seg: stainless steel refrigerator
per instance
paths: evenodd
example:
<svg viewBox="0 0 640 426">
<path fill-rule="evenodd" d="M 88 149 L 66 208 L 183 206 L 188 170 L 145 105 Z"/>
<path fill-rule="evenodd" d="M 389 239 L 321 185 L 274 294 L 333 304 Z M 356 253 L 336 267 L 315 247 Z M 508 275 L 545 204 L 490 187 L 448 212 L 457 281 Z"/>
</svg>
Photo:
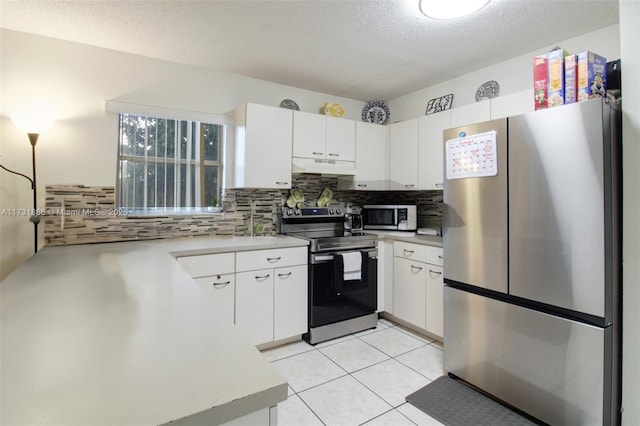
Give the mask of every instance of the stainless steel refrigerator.
<svg viewBox="0 0 640 426">
<path fill-rule="evenodd" d="M 444 256 L 444 364 L 445 370 L 501 400 L 548 424 L 559 425 L 617 424 L 620 420 L 621 322 L 620 257 L 621 237 L 620 186 L 621 112 L 600 98 L 588 101 L 448 130 L 444 132 L 445 164 L 443 234 Z"/>
</svg>

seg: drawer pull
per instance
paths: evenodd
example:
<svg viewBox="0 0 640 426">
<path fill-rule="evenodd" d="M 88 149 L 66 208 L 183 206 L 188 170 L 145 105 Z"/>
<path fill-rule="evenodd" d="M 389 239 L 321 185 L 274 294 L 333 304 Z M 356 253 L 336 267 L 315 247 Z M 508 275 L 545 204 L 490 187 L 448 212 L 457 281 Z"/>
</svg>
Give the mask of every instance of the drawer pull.
<svg viewBox="0 0 640 426">
<path fill-rule="evenodd" d="M 437 188 L 443 188 L 444 184 L 443 186 L 443 183 L 436 183 L 435 186 Z"/>
<path fill-rule="evenodd" d="M 416 187 L 415 186 L 415 184 L 406 184 L 404 185 L 406 189 L 407 187 L 408 189 Z"/>
<path fill-rule="evenodd" d="M 287 278 L 291 276 L 292 274 L 292 272 L 287 272 L 289 273 L 278 273 L 278 277 L 281 278 Z"/>
<path fill-rule="evenodd" d="M 409 255 L 409 256 L 413 254 L 415 251 L 413 250 L 403 249 L 403 251 L 405 255 Z"/>
<path fill-rule="evenodd" d="M 279 261 L 280 259 L 281 261 L 281 256 L 277 257 L 273 257 L 267 258 L 267 261 L 270 263 L 274 263 Z"/>
<path fill-rule="evenodd" d="M 265 280 L 270 277 L 270 274 L 267 274 L 263 276 L 254 276 L 255 279 L 259 281 L 261 281 Z"/>
<path fill-rule="evenodd" d="M 358 187 L 362 187 L 365 188 L 369 185 L 365 184 L 357 184 Z"/>
<path fill-rule="evenodd" d="M 312 152 L 313 155 L 315 155 L 319 156 L 325 154 L 322 152 Z"/>
<path fill-rule="evenodd" d="M 329 156 L 335 157 L 339 157 L 339 154 L 333 153 L 329 153 Z"/>
<path fill-rule="evenodd" d="M 443 272 L 437 271 L 436 271 L 429 269 L 429 271 L 431 274 L 438 275 L 438 276 L 443 274 L 441 273 Z"/>
<path fill-rule="evenodd" d="M 411 269 L 414 270 L 420 271 L 424 268 L 421 267 L 419 267 L 412 265 L 411 265 Z"/>
<path fill-rule="evenodd" d="M 230 281 L 225 281 L 227 282 L 214 282 L 212 283 L 215 288 L 221 288 L 225 287 L 231 283 Z"/>
<path fill-rule="evenodd" d="M 281 181 L 276 181 L 275 183 L 278 185 L 288 185 L 289 182 Z"/>
</svg>

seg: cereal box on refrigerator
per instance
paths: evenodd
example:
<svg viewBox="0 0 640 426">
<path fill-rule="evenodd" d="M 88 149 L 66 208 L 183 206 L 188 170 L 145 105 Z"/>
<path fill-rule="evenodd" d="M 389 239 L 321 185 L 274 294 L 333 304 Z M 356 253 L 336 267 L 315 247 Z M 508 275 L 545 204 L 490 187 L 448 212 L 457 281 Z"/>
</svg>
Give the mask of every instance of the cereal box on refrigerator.
<svg viewBox="0 0 640 426">
<path fill-rule="evenodd" d="M 548 82 L 548 106 L 549 108 L 562 105 L 564 104 L 564 97 L 565 93 L 564 78 L 565 73 L 564 64 L 564 57 L 566 53 L 563 49 L 555 49 L 547 54 Z"/>
<path fill-rule="evenodd" d="M 606 94 L 607 65 L 606 58 L 589 51 L 585 51 L 577 54 L 578 70 L 578 87 L 577 100 L 580 101 L 598 97 L 604 97 Z"/>
<path fill-rule="evenodd" d="M 577 74 L 577 55 L 569 55 L 564 58 L 565 64 L 565 104 L 569 104 L 573 103 L 577 101 L 577 85 L 578 81 Z"/>
<path fill-rule="evenodd" d="M 548 85 L 547 62 L 547 54 L 535 56 L 533 59 L 533 72 L 534 100 L 535 110 L 547 108 L 547 91 Z"/>
</svg>

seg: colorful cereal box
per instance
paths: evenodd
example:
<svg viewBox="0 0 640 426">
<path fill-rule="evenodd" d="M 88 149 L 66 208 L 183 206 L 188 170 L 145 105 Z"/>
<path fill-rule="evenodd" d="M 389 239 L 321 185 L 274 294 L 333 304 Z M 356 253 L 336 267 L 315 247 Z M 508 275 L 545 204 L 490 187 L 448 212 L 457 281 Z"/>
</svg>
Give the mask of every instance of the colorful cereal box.
<svg viewBox="0 0 640 426">
<path fill-rule="evenodd" d="M 577 85 L 578 81 L 577 74 L 577 55 L 569 55 L 564 58 L 565 64 L 565 104 L 569 104 L 573 103 L 577 101 Z"/>
<path fill-rule="evenodd" d="M 547 60 L 547 54 L 535 56 L 533 59 L 533 74 L 534 100 L 535 110 L 547 108 L 548 104 L 547 100 L 548 98 L 548 83 Z"/>
<path fill-rule="evenodd" d="M 603 97 L 606 95 L 606 90 L 607 68 L 606 58 L 589 51 L 585 51 L 577 54 L 578 70 L 578 87 L 577 100 L 581 101 L 592 98 Z"/>
<path fill-rule="evenodd" d="M 548 108 L 563 105 L 564 103 L 565 88 L 564 81 L 565 70 L 564 65 L 564 57 L 566 52 L 562 49 L 557 49 L 547 53 L 548 83 Z"/>
</svg>

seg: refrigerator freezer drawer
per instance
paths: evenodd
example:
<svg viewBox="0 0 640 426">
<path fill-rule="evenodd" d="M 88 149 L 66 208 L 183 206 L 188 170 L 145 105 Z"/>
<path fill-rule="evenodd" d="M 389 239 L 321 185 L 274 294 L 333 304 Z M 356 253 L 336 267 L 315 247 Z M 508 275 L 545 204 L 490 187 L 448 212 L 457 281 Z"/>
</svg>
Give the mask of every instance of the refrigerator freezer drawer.
<svg viewBox="0 0 640 426">
<path fill-rule="evenodd" d="M 610 418 L 611 393 L 607 389 L 610 378 L 605 376 L 605 365 L 610 359 L 605 353 L 605 340 L 610 329 L 603 329 L 560 318 L 445 286 L 444 293 L 445 318 L 444 327 L 444 369 L 500 399 L 549 424 L 564 425 L 607 424 Z"/>
</svg>

